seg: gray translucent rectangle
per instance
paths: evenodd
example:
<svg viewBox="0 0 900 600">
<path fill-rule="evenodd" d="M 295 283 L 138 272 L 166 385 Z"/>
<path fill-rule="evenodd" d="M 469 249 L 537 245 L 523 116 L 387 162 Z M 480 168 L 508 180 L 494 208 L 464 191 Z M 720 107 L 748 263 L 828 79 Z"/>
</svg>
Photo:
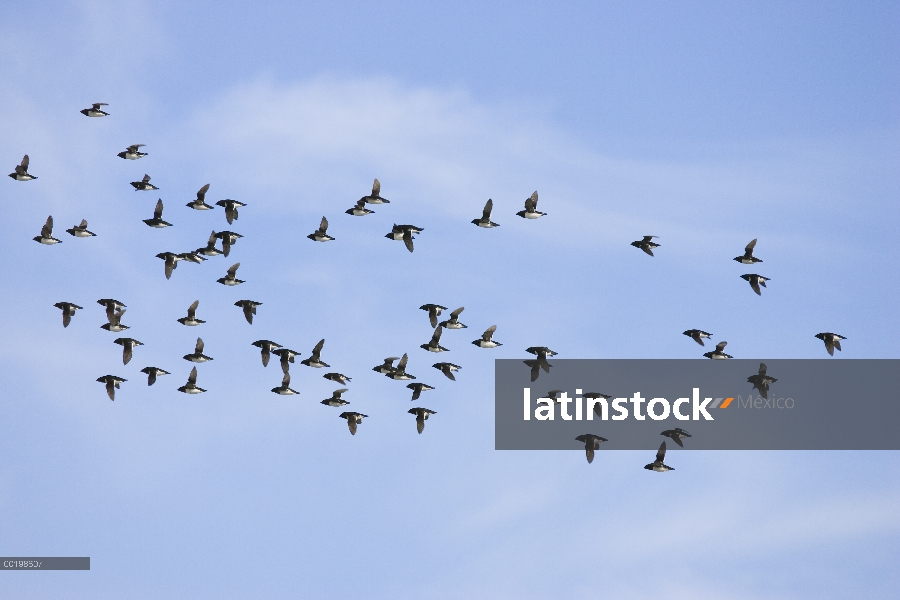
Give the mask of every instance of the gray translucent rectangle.
<svg viewBox="0 0 900 600">
<path fill-rule="evenodd" d="M 90 557 L 0 557 L 0 570 L 90 570 Z"/>
<path fill-rule="evenodd" d="M 550 372 L 540 371 L 536 381 L 531 381 L 532 369 L 521 360 L 495 360 L 495 449 L 502 450 L 584 448 L 575 438 L 588 433 L 607 438 L 601 449 L 656 449 L 664 439 L 660 433 L 680 427 L 692 435 L 684 440 L 685 449 L 748 450 L 900 450 L 900 395 L 897 385 L 900 374 L 900 360 L 798 360 L 626 360 L 550 360 Z M 550 414 L 547 402 L 541 403 L 542 413 L 535 413 L 538 398 L 546 398 L 550 390 L 561 390 L 572 402 L 553 404 L 553 420 L 538 420 Z M 602 404 L 589 414 L 582 394 L 593 392 L 609 395 L 606 421 L 601 418 Z M 747 379 L 758 374 L 761 362 L 767 365 L 766 375 L 777 380 L 769 384 L 766 399 Z M 625 398 L 618 406 L 627 410 L 626 418 L 612 406 L 617 398 Z M 652 399 L 655 418 L 647 417 L 648 404 Z M 582 399 L 581 420 L 577 419 L 577 399 Z M 530 410 L 526 419 L 526 389 L 530 399 Z M 636 419 L 635 406 L 645 418 Z M 675 407 L 685 419 L 675 418 Z M 563 419 L 562 406 L 571 419 Z"/>
</svg>

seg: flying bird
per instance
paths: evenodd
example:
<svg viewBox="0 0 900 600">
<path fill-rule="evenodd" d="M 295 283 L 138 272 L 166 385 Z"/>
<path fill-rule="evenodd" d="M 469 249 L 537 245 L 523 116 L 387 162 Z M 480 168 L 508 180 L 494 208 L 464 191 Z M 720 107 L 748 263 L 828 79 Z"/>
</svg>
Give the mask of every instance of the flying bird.
<svg viewBox="0 0 900 600">
<path fill-rule="evenodd" d="M 692 437 L 688 432 L 683 429 L 679 428 L 675 428 L 670 430 L 666 430 L 661 433 L 661 435 L 668 437 L 674 440 L 680 447 L 684 446 L 682 439 Z"/>
<path fill-rule="evenodd" d="M 388 377 L 395 380 L 412 380 L 416 378 L 413 375 L 406 373 L 406 368 L 408 360 L 408 355 L 405 353 L 400 359 L 396 367 L 391 371 L 384 374 Z M 387 358 L 384 363 L 387 364 Z"/>
<path fill-rule="evenodd" d="M 187 309 L 187 316 L 177 319 L 178 322 L 186 326 L 196 326 L 205 323 L 205 321 L 196 318 L 196 311 L 199 304 L 199 300 L 195 300 Z"/>
<path fill-rule="evenodd" d="M 408 413 L 416 415 L 416 425 L 419 435 L 423 432 L 425 425 L 425 421 L 433 414 L 436 412 L 426 408 L 416 407 L 408 410 Z"/>
<path fill-rule="evenodd" d="M 400 359 L 398 357 L 389 357 L 385 358 L 383 363 L 373 368 L 372 370 L 379 373 L 387 375 L 395 371 L 395 367 L 393 366 L 393 362 Z"/>
<path fill-rule="evenodd" d="M 763 262 L 762 260 L 757 258 L 753 256 L 753 251 L 755 246 L 757 242 L 757 239 L 754 239 L 746 245 L 744 255 L 736 257 L 732 260 L 739 262 L 743 264 L 751 264 Z"/>
<path fill-rule="evenodd" d="M 448 378 L 455 381 L 454 371 L 458 371 L 461 367 L 452 363 L 445 362 L 434 363 L 433 367 L 439 370 Z"/>
<path fill-rule="evenodd" d="M 652 463 L 645 465 L 644 469 L 660 472 L 664 472 L 674 470 L 673 468 L 664 464 L 664 460 L 666 451 L 666 444 L 664 440 L 659 448 L 656 455 L 656 460 Z"/>
<path fill-rule="evenodd" d="M 380 196 L 381 185 L 378 179 L 376 178 L 373 184 L 371 195 L 362 197 L 361 200 L 367 203 L 372 204 L 383 204 L 390 203 L 390 201 Z"/>
<path fill-rule="evenodd" d="M 337 373 L 328 373 L 323 376 L 324 378 L 335 382 L 341 385 L 345 385 L 353 379 L 343 374 Z"/>
<path fill-rule="evenodd" d="M 715 350 L 706 353 L 705 352 L 703 356 L 710 359 L 719 360 L 729 359 L 733 358 L 731 355 L 727 354 L 723 351 L 727 344 L 727 341 L 724 341 L 717 344 Z"/>
<path fill-rule="evenodd" d="M 288 371 L 284 371 L 283 378 L 281 386 L 272 389 L 271 391 L 280 395 L 293 395 L 299 393 L 294 390 L 290 388 L 290 382 L 291 378 Z"/>
<path fill-rule="evenodd" d="M 829 332 L 823 332 L 814 336 L 823 341 L 828 352 L 832 357 L 834 354 L 834 350 L 842 351 L 840 341 L 847 339 L 843 336 Z"/>
<path fill-rule="evenodd" d="M 200 264 L 208 259 L 201 254 L 196 251 L 186 252 L 177 254 L 178 259 L 188 262 Z"/>
<path fill-rule="evenodd" d="M 471 222 L 479 227 L 486 228 L 492 228 L 500 226 L 490 220 L 493 204 L 490 198 L 486 203 L 484 207 L 482 217 L 479 219 L 475 219 Z"/>
<path fill-rule="evenodd" d="M 57 239 L 52 236 L 53 222 L 53 217 L 49 215 L 41 230 L 40 235 L 33 238 L 34 240 L 42 244 L 51 245 L 61 243 L 61 240 Z"/>
<path fill-rule="evenodd" d="M 536 219 L 547 214 L 537 210 L 538 194 L 536 190 L 529 198 L 525 200 L 525 209 L 516 213 L 518 216 L 529 219 Z"/>
<path fill-rule="evenodd" d="M 759 391 L 766 400 L 770 385 L 778 380 L 767 375 L 767 366 L 761 362 L 757 374 L 748 377 L 747 381 L 753 384 L 753 388 Z"/>
<path fill-rule="evenodd" d="M 125 312 L 125 305 L 118 301 L 111 299 L 102 299 L 97 302 L 104 306 L 108 322 L 100 327 L 112 333 L 117 333 L 129 329 L 129 327 L 121 324 L 121 319 Z"/>
<path fill-rule="evenodd" d="M 599 399 L 610 400 L 612 397 L 609 395 L 594 392 L 583 393 L 585 400 Z M 593 406 L 594 413 L 598 416 L 602 418 L 602 409 L 600 405 L 595 403 Z"/>
<path fill-rule="evenodd" d="M 206 390 L 197 386 L 196 384 L 197 376 L 197 371 L 196 367 L 193 367 L 189 375 L 187 382 L 184 386 L 178 388 L 178 391 L 185 393 L 192 394 L 197 394 L 205 392 Z"/>
<path fill-rule="evenodd" d="M 502 345 L 502 344 L 493 340 L 492 337 L 497 327 L 495 324 L 486 329 L 481 338 L 474 341 L 471 343 L 481 348 L 495 348 Z"/>
<path fill-rule="evenodd" d="M 333 407 L 342 407 L 350 403 L 341 397 L 344 392 L 349 391 L 345 388 L 341 388 L 333 392 L 331 397 L 321 401 L 322 404 Z"/>
<path fill-rule="evenodd" d="M 327 218 L 323 216 L 318 229 L 307 237 L 313 241 L 322 242 L 332 241 L 335 239 L 327 234 L 328 223 Z"/>
<path fill-rule="evenodd" d="M 650 256 L 654 256 L 652 249 L 660 246 L 660 245 L 651 241 L 653 239 L 659 236 L 645 235 L 642 240 L 635 241 L 630 244 L 635 247 L 640 249 Z"/>
<path fill-rule="evenodd" d="M 215 234 L 216 237 L 222 240 L 223 248 L 223 253 L 226 258 L 229 255 L 231 246 L 235 244 L 238 239 L 243 237 L 242 235 L 228 231 L 223 231 Z"/>
<path fill-rule="evenodd" d="M 575 438 L 576 440 L 584 443 L 585 450 L 587 461 L 590 465 L 594 458 L 595 450 L 599 449 L 601 443 L 609 441 L 607 439 L 593 434 L 584 434 Z"/>
<path fill-rule="evenodd" d="M 275 355 L 279 356 L 281 368 L 284 373 L 288 373 L 290 364 L 295 362 L 295 357 L 300 355 L 300 353 L 284 347 L 279 348 L 271 351 Z"/>
<path fill-rule="evenodd" d="M 145 367 L 140 371 L 148 375 L 148 386 L 152 386 L 156 381 L 158 376 L 166 375 L 170 373 L 158 367 Z"/>
<path fill-rule="evenodd" d="M 251 344 L 261 349 L 262 366 L 266 367 L 269 361 L 271 352 L 277 348 L 281 348 L 281 345 L 268 340 L 258 340 Z"/>
<path fill-rule="evenodd" d="M 255 315 L 257 306 L 261 305 L 263 303 L 250 300 L 239 300 L 233 304 L 242 308 L 244 316 L 248 323 L 252 325 L 253 315 Z"/>
<path fill-rule="evenodd" d="M 222 284 L 228 286 L 235 286 L 244 283 L 244 281 L 236 278 L 236 273 L 241 263 L 236 263 L 229 268 L 225 277 L 220 278 L 216 281 Z"/>
<path fill-rule="evenodd" d="M 147 191 L 158 190 L 159 188 L 154 185 L 149 183 L 151 178 L 148 174 L 145 174 L 141 181 L 135 182 L 131 182 L 131 184 L 135 189 L 135 191 Z"/>
<path fill-rule="evenodd" d="M 363 418 L 367 417 L 367 415 L 362 414 L 354 412 L 344 412 L 339 417 L 347 420 L 349 429 L 352 435 L 356 434 L 358 424 L 361 424 Z"/>
<path fill-rule="evenodd" d="M 458 319 L 460 314 L 464 311 L 464 307 L 460 307 L 455 310 L 451 312 L 451 318 L 442 322 L 440 325 L 445 328 L 450 329 L 460 329 L 468 327 L 461 323 Z"/>
<path fill-rule="evenodd" d="M 184 259 L 180 255 L 170 252 L 164 252 L 156 255 L 156 257 L 165 261 L 164 268 L 165 266 L 165 273 L 166 279 L 170 279 L 173 272 L 177 267 L 177 262 Z"/>
<path fill-rule="evenodd" d="M 100 103 L 92 103 L 92 107 L 83 109 L 80 112 L 86 116 L 95 118 L 100 117 L 104 117 L 110 114 L 101 109 L 102 106 L 108 106 L 108 103 Z"/>
<path fill-rule="evenodd" d="M 216 232 L 212 230 L 212 232 L 205 247 L 197 249 L 195 252 L 209 257 L 221 255 L 224 253 L 215 247 L 215 245 L 218 238 Z"/>
<path fill-rule="evenodd" d="M 536 365 L 548 373 L 551 366 L 547 359 L 548 357 L 555 356 L 557 353 L 546 347 L 530 347 L 525 351 L 537 356 Z"/>
<path fill-rule="evenodd" d="M 204 343 L 202 339 L 198 337 L 195 346 L 195 350 L 193 353 L 185 355 L 183 358 L 186 360 L 197 363 L 203 363 L 214 359 L 208 356 L 203 353 L 204 349 Z"/>
<path fill-rule="evenodd" d="M 300 363 L 310 367 L 319 368 L 328 367 L 331 366 L 323 362 L 320 358 L 320 354 L 323 348 L 325 340 L 321 339 L 315 346 L 310 357 L 302 361 Z"/>
<path fill-rule="evenodd" d="M 109 396 L 110 400 L 115 400 L 115 389 L 119 389 L 121 383 L 128 380 L 112 375 L 106 375 L 99 378 L 95 381 L 105 383 L 107 395 Z"/>
<path fill-rule="evenodd" d="M 364 216 L 375 212 L 365 207 L 366 203 L 366 196 L 356 202 L 355 206 L 354 206 L 344 212 L 347 214 L 355 216 Z"/>
<path fill-rule="evenodd" d="M 435 389 L 435 388 L 429 385 L 422 383 L 416 382 L 418 383 L 409 383 L 406 387 L 413 390 L 411 401 L 414 401 L 418 399 L 423 391 L 427 391 Z"/>
<path fill-rule="evenodd" d="M 66 328 L 70 323 L 71 317 L 75 315 L 75 311 L 83 308 L 70 302 L 59 302 L 53 305 L 62 311 L 63 324 Z"/>
<path fill-rule="evenodd" d="M 86 220 L 83 219 L 79 225 L 76 225 L 71 228 L 66 230 L 69 234 L 75 237 L 79 237 L 83 238 L 97 235 L 87 229 L 88 224 Z"/>
<path fill-rule="evenodd" d="M 770 279 L 757 274 L 745 274 L 740 276 L 741 278 L 746 280 L 750 285 L 753 290 L 757 295 L 761 295 L 761 290 L 759 286 L 766 287 L 766 281 L 770 280 Z"/>
<path fill-rule="evenodd" d="M 420 347 L 431 352 L 444 352 L 448 350 L 441 346 L 439 342 L 443 328 L 441 324 L 439 326 L 435 328 L 433 335 L 431 339 L 428 343 L 420 345 Z"/>
<path fill-rule="evenodd" d="M 229 224 L 232 224 L 234 220 L 238 220 L 238 208 L 247 205 L 234 199 L 224 199 L 216 202 L 216 206 L 222 206 L 225 210 L 226 219 Z"/>
<path fill-rule="evenodd" d="M 172 225 L 162 219 L 163 207 L 163 203 L 161 199 L 159 199 L 154 210 L 153 218 L 143 220 L 144 223 L 151 227 L 160 228 L 171 226 Z"/>
<path fill-rule="evenodd" d="M 683 334 L 689 337 L 702 346 L 705 346 L 703 339 L 706 338 L 706 339 L 711 338 L 711 334 L 707 332 L 701 330 L 695 329 L 689 329 L 691 330 L 684 331 Z"/>
<path fill-rule="evenodd" d="M 132 338 L 118 338 L 113 342 L 122 346 L 123 346 L 123 364 L 128 364 L 132 358 L 134 346 L 143 345 L 143 344 L 137 340 Z"/>
<path fill-rule="evenodd" d="M 214 207 L 205 203 L 205 196 L 211 184 L 205 184 L 198 190 L 196 199 L 186 204 L 190 208 L 197 210 L 210 210 Z"/>
<path fill-rule="evenodd" d="M 394 224 L 391 233 L 385 235 L 386 238 L 397 241 L 402 240 L 409 251 L 413 253 L 414 247 L 413 243 L 414 235 L 420 233 L 424 229 L 411 225 L 400 225 Z"/>
<path fill-rule="evenodd" d="M 430 321 L 432 327 L 436 327 L 438 323 L 437 318 L 442 312 L 448 308 L 446 307 L 435 304 L 425 304 L 419 308 L 428 312 Z"/>
<path fill-rule="evenodd" d="M 28 173 L 29 157 L 26 153 L 23 158 L 20 164 L 16 166 L 13 173 L 9 174 L 10 177 L 17 181 L 30 181 L 38 178 Z"/>
<path fill-rule="evenodd" d="M 148 155 L 147 153 L 141 152 L 138 149 L 145 146 L 145 144 L 134 144 L 127 147 L 126 150 L 121 152 L 117 154 L 120 158 L 130 160 L 136 160 Z"/>
</svg>

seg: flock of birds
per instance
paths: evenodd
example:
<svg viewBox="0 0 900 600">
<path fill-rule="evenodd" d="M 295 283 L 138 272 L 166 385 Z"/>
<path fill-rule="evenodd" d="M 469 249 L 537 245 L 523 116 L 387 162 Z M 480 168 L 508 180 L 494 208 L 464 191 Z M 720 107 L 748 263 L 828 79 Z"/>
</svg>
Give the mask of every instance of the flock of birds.
<svg viewBox="0 0 900 600">
<path fill-rule="evenodd" d="M 231 249 L 243 235 L 230 231 L 213 231 L 204 247 L 183 253 L 164 252 L 157 255 L 164 263 L 165 278 L 170 279 L 180 261 L 200 263 L 215 255 L 229 256 Z M 430 352 L 438 353 L 448 351 L 440 342 L 443 331 L 467 328 L 459 319 L 465 307 L 460 307 L 449 313 L 449 319 L 438 322 L 438 317 L 449 308 L 429 302 L 419 308 L 427 312 L 433 332 L 431 339 L 420 347 Z M 300 353 L 269 340 L 258 340 L 252 344 L 260 349 L 263 367 L 267 367 L 271 355 L 278 355 L 283 373 L 282 384 L 270 391 L 282 395 L 298 394 L 291 387 L 290 367 Z M 114 334 L 129 329 L 121 321 L 127 306 L 116 299 L 99 299 L 98 303 L 105 308 L 107 322 L 100 327 Z M 396 381 L 411 381 L 417 378 L 406 371 L 408 353 L 400 357 L 389 357 L 372 369 Z M 345 214 L 363 217 L 373 213 L 367 206 L 389 204 L 389 200 L 381 196 L 381 183 L 375 178 L 370 194 L 360 198 Z M 526 348 L 536 358 L 523 361 L 531 369 L 531 382 L 537 380 L 541 370 L 549 372 L 551 365 L 547 359 L 558 353 L 544 346 Z M 425 230 L 414 225 L 394 225 L 385 237 L 394 241 L 402 241 L 409 252 L 414 252 L 414 239 Z M 214 204 L 223 208 L 228 225 L 239 219 L 238 209 L 247 205 L 234 199 L 222 199 Z M 524 202 L 524 209 L 515 214 L 525 219 L 537 219 L 547 214 L 537 210 L 538 194 L 537 190 Z M 592 462 L 595 452 L 606 439 L 593 434 L 585 434 L 575 439 L 584 443 L 588 462 Z M 299 363 L 316 369 L 330 367 L 320 358 L 326 340 L 321 339 L 308 357 Z M 16 181 L 31 181 L 38 178 L 29 172 L 30 157 L 26 155 L 9 176 Z M 47 245 L 58 245 L 61 241 L 53 236 L 53 216 L 48 217 L 35 241 Z M 164 228 L 172 225 L 163 219 L 164 202 L 159 198 L 151 218 L 142 221 L 150 227 Z M 123 364 L 128 365 L 140 340 L 122 336 L 113 341 L 123 347 Z M 846 338 L 833 332 L 822 332 L 815 336 L 823 341 L 829 354 L 841 349 L 840 342 Z M 110 400 L 115 400 L 115 392 L 126 379 L 115 375 L 104 375 L 96 380 L 104 384 Z M 500 226 L 491 220 L 493 201 L 488 199 L 480 217 L 470 221 L 479 227 L 494 228 Z M 193 210 L 212 210 L 215 206 L 205 203 L 210 184 L 199 188 L 196 198 L 186 205 Z M 652 257 L 660 244 L 652 241 L 658 236 L 646 235 L 630 244 Z M 766 366 L 761 364 L 759 374 L 747 379 L 765 395 L 774 379 L 766 376 Z M 213 360 L 204 352 L 204 341 L 198 337 L 193 353 L 183 356 L 185 360 L 198 364 Z M 197 385 L 198 367 L 194 366 L 180 392 L 196 395 L 207 391 Z M 422 434 L 427 419 L 436 412 L 424 407 L 415 407 L 407 411 L 415 416 L 417 431 Z M 486 350 L 502 345 L 492 339 L 497 325 L 491 325 L 473 344 Z M 250 325 L 261 302 L 245 299 L 235 302 Z M 306 237 L 316 242 L 335 241 L 328 233 L 328 220 L 323 216 L 318 228 Z M 138 160 L 149 155 L 141 150 L 145 144 L 132 144 L 116 156 L 126 160 Z M 245 282 L 236 276 L 241 263 L 237 261 L 217 282 L 227 286 L 236 286 Z M 63 326 L 67 328 L 79 306 L 71 302 L 58 302 L 54 306 L 62 311 Z M 356 412 L 342 412 L 339 417 L 346 420 L 351 434 L 355 435 L 358 427 L 367 415 Z M 763 261 L 752 254 L 758 240 L 754 239 L 745 248 L 744 254 L 733 259 L 739 263 L 753 265 Z M 654 461 L 644 468 L 660 472 L 673 469 L 664 464 L 666 445 L 663 441 Z M 205 322 L 197 318 L 198 300 L 188 307 L 187 316 L 177 320 L 184 326 L 197 326 Z M 759 274 L 741 274 L 758 296 L 769 279 Z M 348 388 L 340 388 L 320 403 L 333 407 L 344 407 L 349 403 L 341 397 Z M 94 237 L 85 220 L 65 231 L 77 239 Z M 461 366 L 448 362 L 438 362 L 432 366 L 452 381 Z M 96 118 L 110 115 L 103 109 L 107 103 L 95 103 L 79 112 L 86 116 Z M 690 329 L 683 333 L 702 346 L 713 334 L 699 329 Z M 168 371 L 151 365 L 142 369 L 152 387 L 159 376 L 168 375 Z M 728 343 L 724 341 L 702 356 L 716 360 L 733 358 L 723 351 Z M 130 182 L 135 191 L 158 191 L 147 174 L 140 181 Z M 421 382 L 407 383 L 412 392 L 412 401 L 418 400 L 423 392 L 436 388 Z M 682 447 L 682 439 L 692 436 L 681 428 L 662 432 Z M 329 372 L 323 377 L 345 386 L 352 378 L 337 372 Z M 555 400 L 559 390 L 548 392 L 548 397 Z M 590 393 L 584 397 L 609 397 L 602 394 Z"/>
</svg>

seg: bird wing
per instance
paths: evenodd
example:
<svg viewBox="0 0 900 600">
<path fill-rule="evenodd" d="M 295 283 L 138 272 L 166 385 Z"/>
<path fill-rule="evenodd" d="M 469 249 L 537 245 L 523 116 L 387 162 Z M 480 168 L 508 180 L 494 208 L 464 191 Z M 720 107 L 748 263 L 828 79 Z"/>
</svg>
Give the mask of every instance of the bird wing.
<svg viewBox="0 0 900 600">
<path fill-rule="evenodd" d="M 436 306 L 432 305 L 428 308 L 430 323 L 432 327 L 436 327 L 437 323 L 438 311 Z"/>
<path fill-rule="evenodd" d="M 204 349 L 204 343 L 202 339 L 198 337 L 195 346 L 195 353 L 200 354 L 202 354 Z"/>
<path fill-rule="evenodd" d="M 464 307 L 459 307 L 459 308 L 451 312 L 451 319 L 452 321 L 456 321 L 461 313 L 464 311 Z"/>
<path fill-rule="evenodd" d="M 496 325 L 493 325 L 486 329 L 482 336 L 483 341 L 487 342 L 491 341 L 493 333 L 496 331 Z"/>
<path fill-rule="evenodd" d="M 149 175 L 147 174 L 146 173 L 142 179 L 143 184 L 144 183 L 148 183 L 150 180 L 151 179 Z"/>
<path fill-rule="evenodd" d="M 757 242 L 757 239 L 754 239 L 746 245 L 745 250 L 746 256 L 751 256 L 754 248 Z"/>
<path fill-rule="evenodd" d="M 82 219 L 81 223 L 75 228 L 82 229 L 86 229 L 88 225 L 86 219 Z"/>
<path fill-rule="evenodd" d="M 661 444 L 657 452 L 656 457 L 657 462 L 662 463 L 664 459 L 666 451 L 666 443 L 664 440 Z"/>
<path fill-rule="evenodd" d="M 767 371 L 767 367 L 764 363 L 760 363 L 758 374 L 764 376 L 765 376 Z"/>
<path fill-rule="evenodd" d="M 483 215 L 482 219 L 485 221 L 489 221 L 492 210 L 492 199 L 489 199 L 486 203 L 483 210 Z"/>
<path fill-rule="evenodd" d="M 453 373 L 450 368 L 450 364 L 445 364 L 441 367 L 441 371 L 450 379 L 455 381 L 455 377 Z"/>
<path fill-rule="evenodd" d="M 208 190 L 210 186 L 210 184 L 206 184 L 200 188 L 197 193 L 197 200 L 203 202 L 205 198 L 205 195 Z"/>
<path fill-rule="evenodd" d="M 284 373 L 282 383 L 282 387 L 286 388 L 289 387 L 291 378 L 290 375 L 289 371 L 284 371 Z"/>
<path fill-rule="evenodd" d="M 159 199 L 156 205 L 154 212 L 153 218 L 157 220 L 161 219 L 163 211 L 163 203 L 161 199 Z"/>
<path fill-rule="evenodd" d="M 253 306 L 246 302 L 241 305 L 245 318 L 248 322 L 248 323 L 252 324 L 252 317 L 255 311 Z"/>
<path fill-rule="evenodd" d="M 533 196 L 525 200 L 525 211 L 528 212 L 534 212 L 535 208 L 534 196 Z"/>
<path fill-rule="evenodd" d="M 377 198 L 380 194 L 381 185 L 378 179 L 376 178 L 375 178 L 373 183 L 372 192 L 372 196 Z"/>
<path fill-rule="evenodd" d="M 320 356 L 320 353 L 323 348 L 325 340 L 323 339 L 317 343 L 312 352 L 313 359 L 319 360 Z"/>
<path fill-rule="evenodd" d="M 53 220 L 52 216 L 48 216 L 48 217 L 41 231 L 41 237 L 48 237 L 52 236 Z"/>
<path fill-rule="evenodd" d="M 30 160 L 28 155 L 26 153 L 23 158 L 20 164 L 21 167 L 23 171 L 27 171 L 29 164 Z"/>
<path fill-rule="evenodd" d="M 128 364 L 132 358 L 133 352 L 133 348 L 132 344 L 126 342 L 123 346 L 123 364 Z"/>
<path fill-rule="evenodd" d="M 435 328 L 433 335 L 431 339 L 431 345 L 437 345 L 440 339 L 442 333 L 443 327 L 439 326 Z"/>
<path fill-rule="evenodd" d="M 199 304 L 199 300 L 195 300 L 189 307 L 187 311 L 188 318 L 190 319 L 194 319 L 196 311 L 197 308 Z"/>
<path fill-rule="evenodd" d="M 655 256 L 654 255 L 651 248 L 650 247 L 645 245 L 641 245 L 640 248 L 646 253 L 651 256 Z"/>
<path fill-rule="evenodd" d="M 196 367 L 193 367 L 191 372 L 189 375 L 188 380 L 188 384 L 192 385 L 196 385 L 197 374 L 197 370 Z"/>
<path fill-rule="evenodd" d="M 722 352 L 727 345 L 727 341 L 719 342 L 716 346 L 716 352 Z"/>
<path fill-rule="evenodd" d="M 227 271 L 228 276 L 229 278 L 233 278 L 236 276 L 236 272 L 238 269 L 241 263 L 236 263 L 230 267 Z"/>
<path fill-rule="evenodd" d="M 320 232 L 323 234 L 326 232 L 328 227 L 328 223 L 327 218 L 323 216 L 319 227 Z"/>
<path fill-rule="evenodd" d="M 534 211 L 538 210 L 537 209 L 538 197 L 538 192 L 536 191 L 535 190 L 529 199 L 531 203 L 531 209 Z"/>
<path fill-rule="evenodd" d="M 760 282 L 758 278 L 751 278 L 749 282 L 753 290 L 757 295 L 761 295 Z"/>
<path fill-rule="evenodd" d="M 114 401 L 115 389 L 115 385 L 113 380 L 107 377 L 106 382 L 106 390 L 108 395 L 110 399 Z"/>
<path fill-rule="evenodd" d="M 408 354 L 404 353 L 404 354 L 400 360 L 397 365 L 397 370 L 400 371 L 404 371 L 407 365 L 408 359 Z"/>
<path fill-rule="evenodd" d="M 406 229 L 403 234 L 403 240 L 406 247 L 410 252 L 413 252 L 414 248 L 413 244 L 412 231 L 408 229 Z"/>
</svg>

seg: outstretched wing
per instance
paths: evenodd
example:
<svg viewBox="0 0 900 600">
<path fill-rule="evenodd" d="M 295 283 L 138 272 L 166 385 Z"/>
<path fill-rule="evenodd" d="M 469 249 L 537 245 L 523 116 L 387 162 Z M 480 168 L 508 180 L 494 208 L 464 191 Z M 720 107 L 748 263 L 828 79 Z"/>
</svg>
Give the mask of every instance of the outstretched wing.
<svg viewBox="0 0 900 600">
<path fill-rule="evenodd" d="M 41 237 L 52 237 L 53 220 L 52 216 L 48 216 L 46 221 L 42 228 L 41 233 Z"/>
<path fill-rule="evenodd" d="M 236 272 L 240 266 L 241 263 L 236 263 L 230 267 L 227 271 L 228 276 L 229 278 L 233 278 L 236 276 Z"/>
<path fill-rule="evenodd" d="M 372 196 L 377 198 L 380 194 L 381 185 L 378 179 L 376 178 L 375 178 L 373 183 L 372 192 Z"/>
<path fill-rule="evenodd" d="M 142 179 L 143 184 L 144 183 L 148 183 L 150 180 L 151 179 L 149 175 L 147 174 L 146 173 Z"/>
<path fill-rule="evenodd" d="M 30 160 L 28 155 L 26 153 L 23 158 L 20 164 L 21 169 L 22 168 L 23 172 L 27 171 L 29 164 Z"/>
<path fill-rule="evenodd" d="M 656 457 L 656 461 L 663 464 L 664 460 L 666 451 L 666 443 L 664 440 L 661 444 L 657 452 Z"/>
<path fill-rule="evenodd" d="M 197 341 L 195 345 L 195 353 L 200 354 L 202 354 L 204 349 L 204 343 L 202 339 L 198 337 Z"/>
<path fill-rule="evenodd" d="M 191 372 L 189 375 L 188 380 L 188 384 L 191 385 L 196 385 L 197 375 L 197 371 L 196 367 L 193 367 Z"/>
<path fill-rule="evenodd" d="M 324 234 L 327 230 L 328 226 L 328 222 L 326 217 L 323 216 L 319 227 L 320 232 Z"/>
<path fill-rule="evenodd" d="M 489 221 L 492 210 L 493 203 L 491 198 L 486 203 L 483 210 L 483 215 L 482 219 L 485 221 Z"/>
<path fill-rule="evenodd" d="M 163 203 L 161 199 L 159 199 L 156 205 L 154 212 L 153 219 L 157 220 L 161 219 L 163 211 Z"/>
<path fill-rule="evenodd" d="M 406 247 L 412 253 L 414 249 L 413 242 L 412 231 L 409 229 L 405 229 L 403 235 L 403 240 Z"/>
<path fill-rule="evenodd" d="M 402 371 L 404 371 L 407 365 L 408 359 L 408 354 L 404 353 L 404 354 L 400 360 L 397 365 L 397 370 Z"/>
<path fill-rule="evenodd" d="M 757 242 L 757 239 L 754 239 L 746 245 L 745 250 L 747 256 L 751 255 L 755 246 Z"/>
<path fill-rule="evenodd" d="M 487 342 L 491 341 L 493 333 L 496 331 L 496 325 L 493 325 L 486 329 L 482 336 L 483 341 Z"/>
<path fill-rule="evenodd" d="M 461 313 L 464 311 L 464 307 L 459 307 L 459 308 L 451 312 L 451 317 L 453 321 L 456 321 Z"/>
<path fill-rule="evenodd" d="M 189 307 L 187 311 L 188 317 L 190 319 L 194 319 L 196 310 L 199 304 L 199 300 L 195 300 Z"/>
<path fill-rule="evenodd" d="M 722 352 L 727 345 L 727 341 L 719 342 L 716 346 L 716 352 Z"/>
<path fill-rule="evenodd" d="M 207 192 L 210 186 L 210 184 L 206 184 L 200 188 L 197 193 L 197 200 L 202 201 L 200 202 L 204 201 L 206 192 Z"/>
<path fill-rule="evenodd" d="M 313 356 L 315 359 L 319 359 L 321 350 L 323 349 L 324 344 L 325 340 L 323 339 L 317 343 L 312 352 Z"/>
</svg>

